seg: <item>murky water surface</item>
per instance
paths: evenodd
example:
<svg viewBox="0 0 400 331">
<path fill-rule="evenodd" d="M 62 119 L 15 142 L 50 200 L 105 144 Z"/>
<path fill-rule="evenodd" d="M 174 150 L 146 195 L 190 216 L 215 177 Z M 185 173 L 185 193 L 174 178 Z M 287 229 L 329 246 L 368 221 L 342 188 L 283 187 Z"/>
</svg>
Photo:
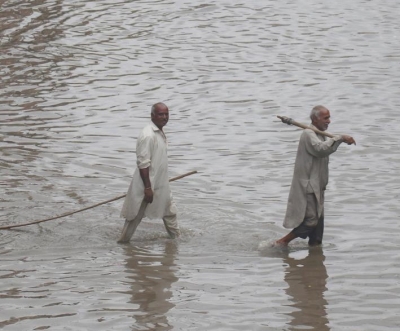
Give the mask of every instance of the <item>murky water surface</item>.
<svg viewBox="0 0 400 331">
<path fill-rule="evenodd" d="M 150 105 L 162 100 L 170 107 L 171 119 L 168 125 L 170 176 L 197 169 L 200 173 L 171 184 L 179 209 L 183 236 L 178 242 L 168 240 L 161 221 L 145 219 L 129 245 L 116 244 L 123 222 L 119 217 L 122 200 L 58 220 L 0 233 L 0 328 L 7 330 L 260 330 L 375 331 L 400 329 L 400 245 L 399 241 L 400 141 L 398 132 L 400 99 L 400 52 L 399 3 L 387 0 L 323 1 L 164 1 L 2 0 L 0 16 L 0 169 L 0 221 L 2 226 L 42 219 L 77 209 L 126 193 L 135 164 L 135 141 L 140 130 L 149 120 Z M 307 124 L 310 109 L 318 103 L 329 107 L 333 118 L 329 131 L 354 135 L 358 146 L 342 146 L 330 159 L 331 178 L 327 193 L 325 242 L 321 249 L 308 249 L 306 241 L 296 240 L 287 252 L 259 247 L 260 243 L 268 243 L 286 233 L 282 225 L 300 130 L 280 123 L 275 115 L 287 115 Z"/>
</svg>

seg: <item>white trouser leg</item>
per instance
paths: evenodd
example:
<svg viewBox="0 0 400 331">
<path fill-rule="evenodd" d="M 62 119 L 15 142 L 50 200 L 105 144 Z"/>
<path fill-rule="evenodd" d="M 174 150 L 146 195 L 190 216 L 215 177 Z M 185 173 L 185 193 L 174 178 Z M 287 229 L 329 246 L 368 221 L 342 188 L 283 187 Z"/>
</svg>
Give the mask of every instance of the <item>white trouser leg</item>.
<svg viewBox="0 0 400 331">
<path fill-rule="evenodd" d="M 166 229 L 170 237 L 173 239 L 180 236 L 180 231 L 179 226 L 177 220 L 177 210 L 174 202 L 172 200 L 167 214 L 163 217 L 163 221 Z"/>
<path fill-rule="evenodd" d="M 126 220 L 119 240 L 118 239 L 118 243 L 124 243 L 129 242 L 134 233 L 144 216 L 144 213 L 147 206 L 147 202 L 143 201 L 138 212 L 138 213 L 134 219 L 130 221 Z"/>
</svg>

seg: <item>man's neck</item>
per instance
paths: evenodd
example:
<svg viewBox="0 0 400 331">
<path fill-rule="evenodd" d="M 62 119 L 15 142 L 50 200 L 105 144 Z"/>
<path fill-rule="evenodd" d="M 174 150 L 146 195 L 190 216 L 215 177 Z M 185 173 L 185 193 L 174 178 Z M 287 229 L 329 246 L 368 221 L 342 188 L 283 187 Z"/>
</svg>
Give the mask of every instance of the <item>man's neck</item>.
<svg viewBox="0 0 400 331">
<path fill-rule="evenodd" d="M 160 131 L 163 131 L 163 127 L 157 126 L 157 124 L 152 121 L 152 122 L 156 128 L 157 127 Z"/>
</svg>

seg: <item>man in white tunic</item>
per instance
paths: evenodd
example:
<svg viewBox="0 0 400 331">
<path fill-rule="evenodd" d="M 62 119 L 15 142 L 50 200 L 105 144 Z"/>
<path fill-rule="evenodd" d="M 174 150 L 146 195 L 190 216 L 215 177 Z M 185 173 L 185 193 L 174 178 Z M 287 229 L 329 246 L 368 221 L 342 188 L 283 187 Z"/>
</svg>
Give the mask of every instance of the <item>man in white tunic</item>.
<svg viewBox="0 0 400 331">
<path fill-rule="evenodd" d="M 166 229 L 171 238 L 175 238 L 179 236 L 180 232 L 177 220 L 177 211 L 172 196 L 169 183 L 168 172 L 167 145 L 167 140 L 162 128 L 167 124 L 169 117 L 169 111 L 167 106 L 162 103 L 155 103 L 151 109 L 151 123 L 144 128 L 138 137 L 136 147 L 137 163 L 137 167 L 135 171 L 122 208 L 121 217 L 125 218 L 125 223 L 118 243 L 128 243 L 144 216 L 151 218 L 162 218 Z"/>
<path fill-rule="evenodd" d="M 322 244 L 324 225 L 324 192 L 328 183 L 328 169 L 329 155 L 335 152 L 343 141 L 349 145 L 356 143 L 351 136 L 343 135 L 339 135 L 332 138 L 327 138 L 309 129 L 305 129 L 300 138 L 295 164 L 293 177 L 287 205 L 287 209 L 283 225 L 286 228 L 294 228 L 291 232 L 276 242 L 276 244 L 286 246 L 294 239 L 299 237 L 303 239 L 309 238 L 308 244 L 311 246 Z M 312 123 L 310 127 L 323 131 L 327 129 L 330 122 L 330 113 L 328 109 L 323 106 L 317 106 L 312 109 L 310 116 Z"/>
</svg>

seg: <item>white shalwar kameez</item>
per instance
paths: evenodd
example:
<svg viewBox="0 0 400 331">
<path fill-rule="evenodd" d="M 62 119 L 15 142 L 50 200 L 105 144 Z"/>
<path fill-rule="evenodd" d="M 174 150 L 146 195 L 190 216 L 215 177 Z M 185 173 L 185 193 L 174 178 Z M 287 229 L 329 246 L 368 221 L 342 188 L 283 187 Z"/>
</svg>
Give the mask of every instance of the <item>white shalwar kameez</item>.
<svg viewBox="0 0 400 331">
<path fill-rule="evenodd" d="M 135 221 L 137 223 L 129 237 L 130 238 L 143 217 L 154 218 L 163 218 L 164 223 L 168 233 L 173 237 L 179 234 L 179 227 L 176 218 L 177 210 L 171 194 L 168 175 L 167 140 L 164 132 L 157 127 L 152 121 L 142 131 L 137 140 L 136 148 L 137 162 L 137 167 L 135 171 L 122 208 L 121 216 L 129 222 Z M 149 174 L 151 185 L 153 192 L 153 202 L 149 204 L 144 201 L 144 185 L 140 175 L 139 169 L 144 169 L 149 167 Z"/>
</svg>

